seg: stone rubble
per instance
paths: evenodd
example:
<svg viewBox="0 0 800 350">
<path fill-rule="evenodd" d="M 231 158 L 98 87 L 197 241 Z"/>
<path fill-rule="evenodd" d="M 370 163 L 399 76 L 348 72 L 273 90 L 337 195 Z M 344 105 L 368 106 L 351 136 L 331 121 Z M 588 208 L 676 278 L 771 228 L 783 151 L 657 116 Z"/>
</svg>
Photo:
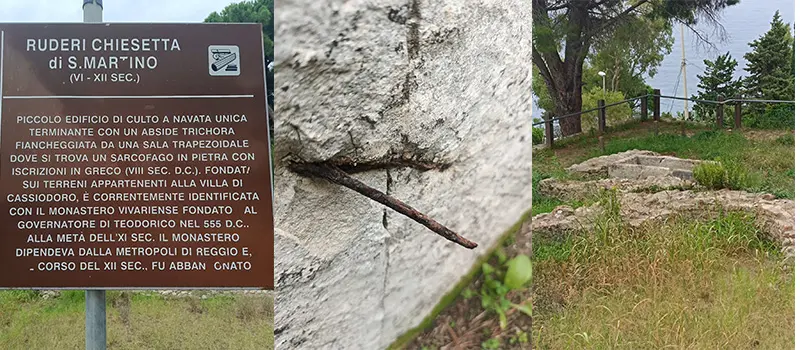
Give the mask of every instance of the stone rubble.
<svg viewBox="0 0 800 350">
<path fill-rule="evenodd" d="M 664 156 L 650 151 L 630 150 L 621 153 L 593 158 L 584 162 L 566 168 L 570 173 L 613 178 L 644 179 L 651 177 L 659 177 L 670 176 L 692 181 L 692 169 L 697 165 L 708 161 L 684 159 L 670 156 Z"/>
<path fill-rule="evenodd" d="M 631 192 L 654 191 L 668 189 L 691 189 L 696 187 L 696 184 L 692 181 L 669 175 L 660 177 L 652 176 L 641 179 L 611 178 L 589 181 L 561 180 L 550 178 L 540 181 L 539 186 L 539 193 L 546 197 L 558 199 L 562 201 L 569 201 L 580 200 L 592 197 L 602 190 L 610 190 L 613 188 L 623 192 Z"/>
<path fill-rule="evenodd" d="M 630 150 L 610 155 L 597 157 L 571 166 L 565 169 L 569 172 L 590 175 L 597 175 L 605 177 L 608 175 L 608 166 L 633 157 L 642 156 L 657 156 L 660 154 L 650 151 Z"/>
<path fill-rule="evenodd" d="M 667 218 L 683 216 L 702 217 L 712 215 L 720 211 L 738 211 L 755 214 L 757 222 L 771 240 L 779 244 L 788 261 L 794 258 L 794 200 L 777 199 L 770 194 L 728 190 L 709 191 L 696 184 L 693 180 L 670 175 L 658 176 L 651 175 L 642 179 L 612 178 L 588 181 L 546 179 L 539 182 L 539 190 L 542 195 L 564 201 L 571 201 L 589 199 L 604 189 L 616 189 L 620 205 L 620 214 L 625 222 L 634 227 L 638 227 L 647 222 L 662 221 Z M 563 205 L 556 208 L 551 212 L 537 215 L 533 218 L 531 227 L 534 232 L 548 236 L 558 236 L 570 231 L 579 231 L 591 226 L 594 218 L 603 211 L 598 202 L 590 206 L 575 208 Z M 592 174 L 601 174 L 609 171 L 609 166 L 632 156 L 659 156 L 655 153 L 634 150 L 609 156 L 595 158 L 570 167 L 571 171 Z M 698 164 L 690 160 L 683 165 Z"/>
</svg>

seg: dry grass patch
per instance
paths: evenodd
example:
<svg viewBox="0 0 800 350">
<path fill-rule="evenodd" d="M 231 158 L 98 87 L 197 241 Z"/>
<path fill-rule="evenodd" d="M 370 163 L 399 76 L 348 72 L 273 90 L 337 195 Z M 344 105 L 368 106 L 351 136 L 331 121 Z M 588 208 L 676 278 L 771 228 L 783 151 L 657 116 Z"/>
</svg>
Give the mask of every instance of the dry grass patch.
<svg viewBox="0 0 800 350">
<path fill-rule="evenodd" d="M 677 219 L 633 230 L 621 225 L 613 193 L 604 200 L 605 215 L 586 232 L 554 240 L 534 239 L 534 320 L 533 342 L 536 349 L 600 348 L 686 348 L 691 349 L 792 348 L 794 327 L 794 276 L 792 268 L 783 265 L 779 247 L 762 237 L 753 217 L 744 213 L 721 213 L 709 221 Z"/>
<path fill-rule="evenodd" d="M 273 349 L 273 298 L 267 295 L 251 296 L 214 296 L 203 300 L 196 298 L 165 298 L 159 295 L 108 292 L 107 300 L 108 349 Z M 44 300 L 27 291 L 2 291 L 0 295 L 0 349 L 79 349 L 84 347 L 84 306 L 83 291 L 65 291 L 59 298 Z"/>
</svg>

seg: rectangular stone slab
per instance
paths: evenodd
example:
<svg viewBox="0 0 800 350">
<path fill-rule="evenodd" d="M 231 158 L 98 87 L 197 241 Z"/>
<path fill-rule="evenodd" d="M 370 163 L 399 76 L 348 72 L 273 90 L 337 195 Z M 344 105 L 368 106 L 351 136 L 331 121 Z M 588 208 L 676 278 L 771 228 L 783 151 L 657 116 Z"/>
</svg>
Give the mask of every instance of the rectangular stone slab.
<svg viewBox="0 0 800 350">
<path fill-rule="evenodd" d="M 641 179 L 651 176 L 665 176 L 670 175 L 671 171 L 669 168 L 663 167 L 640 165 L 632 164 L 618 163 L 609 165 L 608 170 L 608 176 L 611 178 L 618 178 Z"/>
</svg>

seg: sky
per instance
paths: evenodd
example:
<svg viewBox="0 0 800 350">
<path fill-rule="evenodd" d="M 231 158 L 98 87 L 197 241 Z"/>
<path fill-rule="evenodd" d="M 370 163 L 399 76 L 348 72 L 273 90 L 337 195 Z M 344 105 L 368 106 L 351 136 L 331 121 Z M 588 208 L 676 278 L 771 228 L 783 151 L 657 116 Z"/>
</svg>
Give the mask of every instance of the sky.
<svg viewBox="0 0 800 350">
<path fill-rule="evenodd" d="M 113 0 L 103 0 L 103 22 L 202 22 L 211 12 L 220 11 L 226 6 L 237 1 L 223 0 Z M 82 22 L 83 18 L 82 5 L 84 0 L 0 0 L 2 7 L 0 14 L 0 22 Z"/>
</svg>

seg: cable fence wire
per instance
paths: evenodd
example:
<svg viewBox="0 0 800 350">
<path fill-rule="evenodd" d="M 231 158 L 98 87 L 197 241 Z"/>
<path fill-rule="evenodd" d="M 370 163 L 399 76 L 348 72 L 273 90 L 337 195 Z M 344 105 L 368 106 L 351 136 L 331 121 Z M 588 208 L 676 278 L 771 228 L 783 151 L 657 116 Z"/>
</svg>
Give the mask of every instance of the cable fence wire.
<svg viewBox="0 0 800 350">
<path fill-rule="evenodd" d="M 675 100 L 718 106 L 717 111 L 719 111 L 719 107 L 724 107 L 728 105 L 736 107 L 735 111 L 734 120 L 735 127 L 741 127 L 741 109 L 743 105 L 750 104 L 795 104 L 794 100 L 767 100 L 743 98 L 735 98 L 721 99 L 716 101 L 712 100 L 665 95 L 657 95 L 651 93 L 627 99 L 603 106 L 559 116 L 548 119 L 547 111 L 541 121 L 534 122 L 531 127 L 541 129 L 545 134 L 541 143 L 547 143 L 547 136 L 545 131 L 547 122 L 552 122 L 552 135 L 553 141 L 564 138 L 561 121 L 567 118 L 591 113 L 591 122 L 590 130 L 598 128 L 598 111 L 625 104 L 630 104 L 631 108 L 631 112 L 629 117 L 615 120 L 606 126 L 611 126 L 619 124 L 624 124 L 634 120 L 644 121 L 646 119 L 651 119 L 654 111 L 649 105 L 644 109 L 645 116 L 642 115 L 641 104 L 645 97 L 649 103 L 654 101 L 655 96 L 659 96 L 659 110 L 665 110 L 664 105 L 669 104 L 671 108 Z M 719 119 L 719 112 L 714 116 L 714 121 L 720 126 L 724 126 L 724 119 L 725 111 L 722 109 L 722 120 Z M 672 109 L 670 108 L 667 114 L 671 114 Z M 694 119 L 693 122 L 703 122 Z M 713 122 L 705 121 L 712 125 Z M 672 103 L 666 101 L 671 99 Z M 678 117 L 681 120 L 686 119 Z M 656 118 L 660 119 L 660 115 Z"/>
<path fill-rule="evenodd" d="M 590 109 L 572 113 L 549 119 L 552 123 L 553 141 L 564 138 L 561 122 L 562 120 L 579 115 L 591 114 L 591 118 L 590 129 L 597 129 L 599 125 L 598 122 L 598 114 L 601 109 L 607 109 L 614 107 L 627 104 L 631 106 L 631 111 L 630 115 L 609 125 L 623 124 L 632 120 L 641 120 L 640 114 L 637 111 L 641 104 L 642 98 L 650 95 L 642 95 L 602 106 Z M 547 143 L 545 128 L 548 120 L 546 113 L 540 121 L 532 123 L 533 128 L 539 128 L 545 134 L 541 143 Z"/>
</svg>

